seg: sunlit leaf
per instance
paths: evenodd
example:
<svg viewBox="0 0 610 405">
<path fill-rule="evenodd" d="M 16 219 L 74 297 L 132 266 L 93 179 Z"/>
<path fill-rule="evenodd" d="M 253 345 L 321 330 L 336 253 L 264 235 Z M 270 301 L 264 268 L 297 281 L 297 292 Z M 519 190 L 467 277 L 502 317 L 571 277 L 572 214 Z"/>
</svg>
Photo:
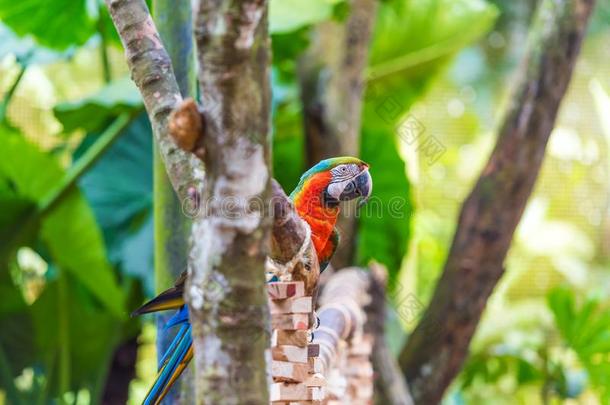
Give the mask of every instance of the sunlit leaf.
<svg viewBox="0 0 610 405">
<path fill-rule="evenodd" d="M 56 0 L 51 2 L 44 0 L 22 0 L 18 1 L 8 0 L 0 0 L 0 19 L 17 33 L 22 36 L 29 34 L 33 35 L 40 44 L 52 48 L 63 50 L 72 45 L 83 45 L 95 32 L 95 27 L 92 10 L 88 7 L 93 3 L 86 0 Z"/>
<path fill-rule="evenodd" d="M 271 0 L 269 8 L 269 28 L 271 33 L 282 33 L 296 30 L 304 26 L 315 24 L 324 20 L 329 19 L 332 15 L 334 6 L 340 0 Z"/>
<path fill-rule="evenodd" d="M 64 132 L 68 133 L 76 129 L 81 128 L 89 132 L 97 131 L 107 124 L 111 118 L 119 115 L 124 112 L 133 112 L 141 109 L 142 105 L 141 97 L 133 81 L 128 77 L 123 77 L 112 82 L 93 95 L 78 101 L 61 103 L 54 107 L 54 113 L 58 120 L 63 124 Z"/>
<path fill-rule="evenodd" d="M 78 190 L 74 189 L 63 201 L 52 209 L 41 221 L 41 229 L 39 237 L 50 253 L 57 266 L 63 270 L 68 271 L 88 287 L 89 291 L 110 309 L 118 317 L 124 316 L 122 293 L 114 277 L 113 271 L 106 259 L 106 253 L 101 234 L 89 207 Z M 0 160 L 0 178 L 11 182 L 18 196 L 33 201 L 39 201 L 49 193 L 63 177 L 63 170 L 52 156 L 43 153 L 20 136 L 0 134 L 0 149 L 4 154 L 4 158 Z"/>
<path fill-rule="evenodd" d="M 68 51 L 61 53 L 36 44 L 34 40 L 29 36 L 21 38 L 16 35 L 7 27 L 0 22 L 0 59 L 10 54 L 14 55 L 19 62 L 25 65 L 32 64 L 42 64 L 55 62 L 59 59 L 67 58 L 72 53 Z"/>
</svg>

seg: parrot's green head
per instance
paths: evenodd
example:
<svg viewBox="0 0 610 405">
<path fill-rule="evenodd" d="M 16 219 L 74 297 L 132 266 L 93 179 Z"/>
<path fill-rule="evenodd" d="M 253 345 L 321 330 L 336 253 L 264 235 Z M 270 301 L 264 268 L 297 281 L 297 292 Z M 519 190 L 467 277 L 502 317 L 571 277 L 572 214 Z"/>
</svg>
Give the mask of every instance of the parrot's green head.
<svg viewBox="0 0 610 405">
<path fill-rule="evenodd" d="M 372 180 L 369 170 L 369 165 L 358 158 L 352 157 L 336 157 L 323 160 L 304 173 L 296 189 L 291 195 L 294 199 L 295 194 L 306 193 L 310 190 L 316 193 L 320 192 L 324 205 L 331 207 L 335 207 L 342 201 L 346 201 L 362 197 L 361 204 L 365 203 L 371 194 L 372 190 Z"/>
</svg>

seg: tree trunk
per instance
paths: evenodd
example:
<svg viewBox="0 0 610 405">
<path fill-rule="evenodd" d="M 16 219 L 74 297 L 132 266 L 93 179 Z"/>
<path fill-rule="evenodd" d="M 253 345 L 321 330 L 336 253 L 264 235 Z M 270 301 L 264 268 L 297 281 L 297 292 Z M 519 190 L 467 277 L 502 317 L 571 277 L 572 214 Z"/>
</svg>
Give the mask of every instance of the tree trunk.
<svg viewBox="0 0 610 405">
<path fill-rule="evenodd" d="M 375 377 L 374 385 L 375 393 L 375 404 L 384 405 L 412 405 L 413 403 L 408 387 L 395 357 L 391 352 L 386 341 L 385 327 L 387 310 L 387 299 L 386 292 L 388 275 L 387 270 L 383 265 L 376 263 L 371 263 L 367 274 L 369 279 L 368 295 L 372 298 L 365 308 L 366 315 L 365 332 L 374 336 L 374 342 L 372 356 L 372 360 Z"/>
<path fill-rule="evenodd" d="M 264 210 L 268 207 L 270 195 L 270 134 L 269 39 L 267 25 L 267 1 L 200 0 L 195 20 L 195 31 L 199 62 L 198 76 L 202 98 L 202 112 L 205 119 L 203 145 L 205 151 L 206 185 L 203 195 L 204 215 L 194 218 L 188 280 L 185 294 L 189 307 L 193 330 L 196 378 L 196 402 L 209 404 L 268 404 L 268 384 L 265 354 L 268 344 L 269 317 L 265 287 L 264 264 L 269 251 L 271 220 Z"/>
<path fill-rule="evenodd" d="M 377 0 L 352 0 L 350 6 L 350 14 L 345 25 L 334 22 L 324 22 L 315 30 L 310 48 L 299 62 L 299 76 L 304 114 L 304 125 L 306 140 L 306 152 L 308 168 L 323 159 L 341 155 L 358 156 L 359 152 L 362 102 L 364 87 L 364 73 L 367 65 L 369 45 L 376 12 Z M 354 204 L 344 208 L 345 214 L 340 217 L 338 227 L 342 235 L 341 242 L 333 258 L 332 262 L 335 268 L 341 268 L 351 265 L 354 259 L 356 224 Z"/>
<path fill-rule="evenodd" d="M 154 154 L 154 190 L 155 284 L 158 293 L 171 286 L 183 271 L 187 268 L 188 238 L 192 220 L 183 212 L 182 202 L 177 197 L 167 176 L 163 162 L 155 143 Z M 192 14 L 190 0 L 153 0 L 153 17 L 164 45 L 171 59 L 177 83 L 182 97 L 193 97 L 196 93 L 196 87 L 192 33 Z M 193 374 L 190 366 L 167 395 L 165 403 L 191 403 L 189 397 L 192 391 Z M 157 315 L 157 349 L 158 359 L 166 351 L 175 334 L 175 330 L 166 330 L 165 325 L 172 313 L 162 312 Z"/>
<path fill-rule="evenodd" d="M 433 297 L 420 323 L 410 337 L 400 356 L 400 363 L 416 403 L 429 405 L 440 402 L 446 389 L 460 369 L 467 354 L 469 344 L 491 292 L 504 271 L 503 265 L 512 237 L 533 187 L 543 159 L 547 142 L 561 101 L 567 88 L 594 1 L 590 0 L 544 0 L 540 6 L 530 34 L 526 63 L 491 156 L 474 188 L 462 207 L 457 228 L 444 270 Z"/>
</svg>

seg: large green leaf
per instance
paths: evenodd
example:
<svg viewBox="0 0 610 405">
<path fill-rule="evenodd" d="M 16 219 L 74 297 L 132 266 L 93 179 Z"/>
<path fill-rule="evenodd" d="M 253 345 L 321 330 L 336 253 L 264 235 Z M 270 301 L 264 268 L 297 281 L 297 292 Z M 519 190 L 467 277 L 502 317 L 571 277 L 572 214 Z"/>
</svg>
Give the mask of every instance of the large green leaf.
<svg viewBox="0 0 610 405">
<path fill-rule="evenodd" d="M 76 129 L 81 128 L 89 132 L 99 131 L 107 124 L 109 120 L 125 112 L 133 112 L 142 108 L 142 104 L 141 97 L 133 81 L 128 77 L 124 77 L 113 81 L 94 94 L 79 101 L 60 103 L 54 107 L 54 113 L 58 120 L 63 124 L 64 132 L 68 133 Z"/>
<path fill-rule="evenodd" d="M 311 25 L 328 19 L 332 16 L 333 8 L 340 0 L 271 0 L 269 8 L 270 33 L 283 33 L 296 30 L 304 26 Z"/>
<path fill-rule="evenodd" d="M 91 210 L 78 190 L 74 189 L 41 220 L 41 229 L 39 237 L 50 253 L 53 260 L 60 269 L 70 272 L 89 289 L 92 294 L 118 317 L 124 316 L 123 295 L 114 277 L 113 271 L 106 259 L 106 253 L 101 234 Z M 62 178 L 64 172 L 54 158 L 43 153 L 20 136 L 4 134 L 0 133 L 0 148 L 3 152 L 3 157 L 0 161 L 0 179 L 11 183 L 18 197 L 32 201 L 40 201 Z M 3 245 L 9 241 L 2 241 Z"/>
<path fill-rule="evenodd" d="M 61 372 L 63 358 L 60 353 L 67 353 L 69 376 L 69 389 L 77 389 L 84 386 L 90 386 L 98 380 L 114 344 L 121 335 L 122 330 L 113 316 L 100 308 L 88 299 L 89 295 L 80 290 L 78 284 L 68 278 L 48 283 L 43 293 L 31 307 L 32 320 L 36 347 L 42 359 L 55 355 L 58 360 L 46 365 L 56 370 L 47 370 L 46 374 L 52 378 L 49 389 L 52 396 L 57 395 L 58 376 Z"/>
<path fill-rule="evenodd" d="M 57 49 L 65 49 L 72 45 L 83 45 L 95 32 L 95 23 L 92 17 L 94 8 L 90 7 L 96 2 L 84 0 L 56 0 L 52 1 L 40 0 L 0 0 L 0 19 L 17 33 L 22 36 L 29 34 L 33 35 L 40 44 Z"/>
<path fill-rule="evenodd" d="M 491 27 L 497 15 L 497 9 L 483 0 L 441 0 L 415 1 L 393 0 L 384 3 L 379 7 L 370 57 L 371 72 L 386 75 L 394 73 L 403 75 L 405 71 L 420 70 L 428 63 L 437 61 L 454 54 L 477 39 Z"/>
<path fill-rule="evenodd" d="M 142 114 L 130 124 L 121 136 L 89 171 L 81 178 L 79 185 L 95 214 L 97 221 L 103 232 L 110 260 L 115 264 L 119 265 L 124 273 L 136 276 L 142 280 L 149 294 L 154 292 L 152 273 L 153 264 L 152 197 L 152 131 L 146 113 Z M 96 135 L 90 133 L 74 154 L 76 159 L 95 141 Z"/>
<path fill-rule="evenodd" d="M 373 101 L 365 104 L 363 115 L 363 122 L 361 146 L 361 153 L 362 159 L 371 165 L 370 171 L 374 185 L 372 197 L 367 205 L 360 211 L 359 220 L 358 247 L 358 263 L 365 265 L 369 260 L 374 259 L 383 263 L 389 268 L 391 286 L 401 266 L 401 262 L 406 252 L 407 244 L 410 234 L 410 218 L 413 210 L 411 198 L 410 185 L 406 176 L 405 164 L 399 154 L 397 140 L 393 131 L 393 127 L 389 124 L 379 115 L 377 107 Z"/>
<path fill-rule="evenodd" d="M 19 62 L 25 65 L 36 63 L 39 64 L 50 63 L 69 56 L 72 52 L 64 52 L 62 53 L 37 45 L 31 37 L 26 37 L 20 38 L 11 30 L 0 22 L 0 59 L 3 59 L 6 55 L 13 54 Z"/>
</svg>

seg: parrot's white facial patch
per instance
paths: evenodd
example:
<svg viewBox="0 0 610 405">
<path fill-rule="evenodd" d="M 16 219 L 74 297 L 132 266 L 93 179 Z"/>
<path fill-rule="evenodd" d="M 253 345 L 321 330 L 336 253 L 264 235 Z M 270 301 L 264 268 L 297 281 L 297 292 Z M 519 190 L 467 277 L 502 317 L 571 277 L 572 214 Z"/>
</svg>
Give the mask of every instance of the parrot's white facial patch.
<svg viewBox="0 0 610 405">
<path fill-rule="evenodd" d="M 337 166 L 330 170 L 333 177 L 333 181 L 340 181 L 348 179 L 352 179 L 360 173 L 360 169 L 357 164 L 349 163 L 351 164 L 342 164 Z"/>
<path fill-rule="evenodd" d="M 333 198 L 337 200 L 339 200 L 339 199 L 345 188 L 352 180 L 351 178 L 349 179 L 337 182 L 331 182 L 327 188 L 327 193 Z"/>
<path fill-rule="evenodd" d="M 349 163 L 351 164 L 342 164 L 335 167 L 331 169 L 331 173 L 333 177 L 333 179 L 327 188 L 327 193 L 332 197 L 338 201 L 345 188 L 359 173 L 360 175 L 360 169 L 357 164 Z"/>
</svg>

